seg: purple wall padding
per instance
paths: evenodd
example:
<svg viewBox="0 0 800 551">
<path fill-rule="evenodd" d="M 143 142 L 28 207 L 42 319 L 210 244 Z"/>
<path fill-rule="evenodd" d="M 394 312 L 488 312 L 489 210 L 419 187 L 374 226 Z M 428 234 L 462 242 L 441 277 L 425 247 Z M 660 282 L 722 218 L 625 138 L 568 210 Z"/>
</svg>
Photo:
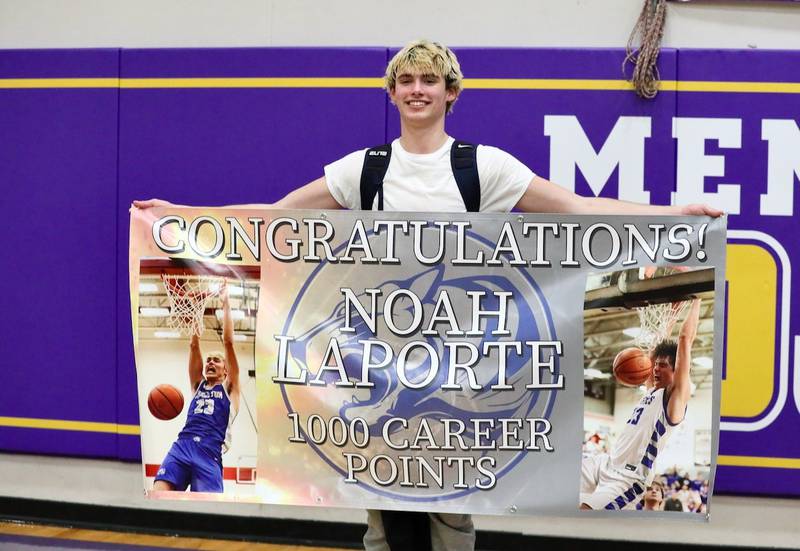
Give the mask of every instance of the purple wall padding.
<svg viewBox="0 0 800 551">
<path fill-rule="evenodd" d="M 800 486 L 800 470 L 793 468 L 764 468 L 719 466 L 716 475 L 714 492 L 726 494 L 764 496 L 797 497 Z M 789 437 L 792 435 L 783 435 L 782 438 Z"/>
<path fill-rule="evenodd" d="M 725 177 L 706 179 L 706 191 L 712 191 L 722 182 L 740 184 L 741 214 L 729 216 L 729 230 L 754 230 L 768 234 L 780 242 L 795 268 L 788 283 L 794 290 L 800 285 L 797 264 L 800 254 L 797 215 L 800 210 L 800 187 L 795 184 L 793 216 L 765 216 L 760 214 L 760 195 L 767 192 L 768 155 L 767 142 L 761 138 L 762 119 L 797 119 L 800 114 L 800 94 L 708 93 L 693 92 L 678 94 L 677 115 L 684 117 L 726 117 L 742 119 L 741 149 L 721 149 L 713 142 L 707 143 L 707 154 L 725 154 Z M 679 55 L 679 76 L 681 80 L 748 82 L 797 82 L 800 71 L 800 52 L 769 51 L 680 50 Z M 784 388 L 785 401 L 777 418 L 766 428 L 753 432 L 725 431 L 720 434 L 720 455 L 800 460 L 800 439 L 798 435 L 800 417 L 791 388 Z M 800 470 L 794 469 L 737 467 L 720 465 L 717 472 L 716 489 L 730 492 L 769 495 L 800 495 Z M 791 310 L 790 331 L 789 368 L 794 367 L 793 335 L 800 333 L 800 310 L 796 307 Z M 775 386 L 771 404 L 759 418 L 775 405 L 780 392 L 777 363 L 774 374 Z M 753 289 L 754 300 L 758 300 L 760 289 Z M 723 421 L 744 421 L 740 419 L 723 419 Z M 792 385 L 791 374 L 786 383 Z M 780 345 L 776 341 L 776 356 Z M 788 275 L 781 270 L 780 277 Z"/>
<path fill-rule="evenodd" d="M 7 392 L 0 404 L 0 416 L 115 423 L 116 419 L 116 358 L 117 146 L 118 89 L 6 89 L 0 90 L 0 169 L 4 210 L 2 228 L 8 250 L 0 262 L 4 285 L 4 315 L 0 317 L 0 339 Z M 0 78 L 118 77 L 119 50 L 78 50 L 74 51 L 0 51 Z M 116 434 L 2 427 L 0 431 L 0 450 L 95 456 L 115 455 Z"/>
<path fill-rule="evenodd" d="M 323 166 L 353 150 L 383 143 L 399 135 L 399 121 L 380 88 L 186 89 L 184 88 L 0 89 L 0 180 L 7 209 L 1 226 L 14 251 L 2 261 L 8 308 L 0 320 L 0 335 L 12 396 L 0 402 L 0 416 L 139 424 L 128 291 L 128 207 L 134 198 L 162 197 L 178 203 L 209 205 L 268 202 L 321 175 Z M 741 184 L 741 213 L 730 216 L 730 228 L 762 231 L 779 239 L 791 260 L 800 255 L 795 218 L 759 214 L 760 195 L 766 191 L 767 151 L 760 134 L 762 118 L 798 119 L 800 95 L 661 91 L 653 101 L 642 100 L 629 91 L 471 90 L 462 95 L 448 121 L 448 133 L 465 140 L 494 145 L 509 151 L 543 176 L 548 177 L 550 138 L 544 135 L 544 115 L 576 115 L 595 150 L 599 150 L 620 115 L 651 117 L 651 137 L 646 142 L 646 188 L 653 203 L 667 204 L 675 184 L 676 149 L 671 130 L 673 116 L 742 118 L 742 148 L 721 150 L 710 141 L 705 152 L 725 155 L 726 177 L 706 179 L 707 192 L 723 181 Z M 380 77 L 391 52 L 385 49 L 275 48 L 235 49 L 0 51 L 0 78 L 329 77 Z M 620 79 L 622 49 L 460 49 L 456 50 L 467 78 Z M 677 50 L 664 49 L 658 59 L 661 78 L 668 81 L 796 81 L 800 71 L 800 52 Z M 0 450 L 139 459 L 139 437 L 108 433 L 0 428 Z M 720 440 L 721 455 L 800 459 L 799 415 L 789 388 L 780 414 L 768 428 L 752 432 L 723 431 Z M 716 490 L 745 493 L 799 495 L 798 469 L 719 467 Z M 618 172 L 613 172 L 601 194 L 617 196 Z M 575 178 L 577 193 L 592 193 L 582 173 Z M 794 310 L 789 334 L 797 334 L 800 315 Z M 800 192 L 796 190 L 794 212 L 800 211 Z"/>
<path fill-rule="evenodd" d="M 651 192 L 651 203 L 669 204 L 668 192 L 674 180 L 674 144 L 669 130 L 675 106 L 675 92 L 660 93 L 654 101 L 643 100 L 628 91 L 602 92 L 552 90 L 490 90 L 478 89 L 466 91 L 455 105 L 454 112 L 448 119 L 448 132 L 459 139 L 497 146 L 513 154 L 539 175 L 548 178 L 550 139 L 544 132 L 544 115 L 573 115 L 577 117 L 596 151 L 600 150 L 619 116 L 639 116 L 652 117 L 652 137 L 645 142 L 645 154 L 648 161 L 646 189 Z M 620 80 L 624 51 L 617 49 L 572 50 L 568 49 L 465 49 L 456 50 L 466 78 L 562 79 L 599 79 Z M 664 80 L 673 80 L 676 75 L 676 51 L 664 49 L 659 58 L 659 68 Z M 616 169 L 601 192 L 602 196 L 617 197 L 618 175 Z M 593 195 L 581 172 L 577 170 L 574 190 L 581 195 Z M 399 119 L 395 111 L 390 111 L 389 136 L 399 135 Z"/>
</svg>

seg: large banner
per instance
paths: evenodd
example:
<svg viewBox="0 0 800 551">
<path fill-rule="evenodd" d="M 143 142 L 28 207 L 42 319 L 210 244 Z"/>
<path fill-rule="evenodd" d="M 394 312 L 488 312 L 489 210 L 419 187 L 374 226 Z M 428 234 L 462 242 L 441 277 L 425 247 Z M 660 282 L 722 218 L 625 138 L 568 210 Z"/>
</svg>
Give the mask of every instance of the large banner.
<svg viewBox="0 0 800 551">
<path fill-rule="evenodd" d="M 724 336 L 721 332 L 725 300 L 725 219 L 683 217 L 581 216 L 216 209 L 173 208 L 133 211 L 131 221 L 130 281 L 141 420 L 144 483 L 150 497 L 211 499 L 301 505 L 501 514 L 567 513 L 579 510 L 681 510 L 707 514 L 718 445 L 719 394 Z M 669 487 L 680 503 L 680 508 L 663 500 Z"/>
</svg>

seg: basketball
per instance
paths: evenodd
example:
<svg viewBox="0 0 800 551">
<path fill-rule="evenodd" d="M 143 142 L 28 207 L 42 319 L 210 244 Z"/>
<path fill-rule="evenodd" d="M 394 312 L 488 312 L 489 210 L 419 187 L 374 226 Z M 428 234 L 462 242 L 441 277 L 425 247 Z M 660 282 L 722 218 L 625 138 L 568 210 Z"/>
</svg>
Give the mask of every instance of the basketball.
<svg viewBox="0 0 800 551">
<path fill-rule="evenodd" d="M 161 420 L 170 420 L 175 418 L 181 413 L 184 403 L 184 398 L 181 392 L 173 386 L 168 384 L 162 384 L 153 388 L 148 395 L 148 407 L 152 415 Z"/>
<path fill-rule="evenodd" d="M 618 353 L 613 362 L 613 372 L 616 379 L 622 384 L 630 386 L 637 386 L 643 384 L 648 378 L 652 371 L 652 366 L 651 361 L 644 351 L 636 347 L 631 347 L 625 349 Z"/>
</svg>

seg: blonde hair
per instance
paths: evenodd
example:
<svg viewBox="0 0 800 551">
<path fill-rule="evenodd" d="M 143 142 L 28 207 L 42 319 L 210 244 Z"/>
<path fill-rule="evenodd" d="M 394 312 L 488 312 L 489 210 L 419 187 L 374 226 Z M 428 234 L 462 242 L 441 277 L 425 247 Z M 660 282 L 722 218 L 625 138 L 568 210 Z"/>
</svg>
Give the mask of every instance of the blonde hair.
<svg viewBox="0 0 800 551">
<path fill-rule="evenodd" d="M 226 356 L 224 352 L 219 350 L 213 350 L 204 355 L 203 360 L 203 365 L 205 365 L 207 358 L 212 356 L 221 358 L 227 370 L 227 361 Z"/>
<path fill-rule="evenodd" d="M 456 96 L 454 100 L 447 102 L 447 113 L 452 112 L 452 107 L 462 89 L 463 74 L 456 56 L 450 49 L 439 43 L 426 40 L 417 40 L 408 44 L 393 57 L 386 68 L 385 83 L 387 91 L 395 89 L 397 76 L 406 72 L 414 74 L 430 74 L 438 76 L 444 79 L 447 90 L 455 91 Z"/>
</svg>

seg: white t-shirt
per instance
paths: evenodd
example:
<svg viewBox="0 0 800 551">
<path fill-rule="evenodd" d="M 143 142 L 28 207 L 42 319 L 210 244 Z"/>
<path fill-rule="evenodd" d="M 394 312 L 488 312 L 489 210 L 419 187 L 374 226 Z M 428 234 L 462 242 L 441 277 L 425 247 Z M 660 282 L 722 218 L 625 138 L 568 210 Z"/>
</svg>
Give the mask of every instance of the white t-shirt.
<svg viewBox="0 0 800 551">
<path fill-rule="evenodd" d="M 452 171 L 450 156 L 453 138 L 449 138 L 437 151 L 429 154 L 413 154 L 404 150 L 397 138 L 392 143 L 392 155 L 383 183 L 384 211 L 424 211 L 465 212 L 466 208 L 460 193 Z M 509 212 L 523 195 L 534 175 L 530 169 L 511 155 L 495 147 L 479 145 L 477 149 L 476 158 L 481 190 L 480 212 Z M 367 148 L 350 154 L 326 166 L 324 170 L 327 184 L 331 194 L 340 205 L 349 209 L 360 209 L 360 180 Z"/>
</svg>

